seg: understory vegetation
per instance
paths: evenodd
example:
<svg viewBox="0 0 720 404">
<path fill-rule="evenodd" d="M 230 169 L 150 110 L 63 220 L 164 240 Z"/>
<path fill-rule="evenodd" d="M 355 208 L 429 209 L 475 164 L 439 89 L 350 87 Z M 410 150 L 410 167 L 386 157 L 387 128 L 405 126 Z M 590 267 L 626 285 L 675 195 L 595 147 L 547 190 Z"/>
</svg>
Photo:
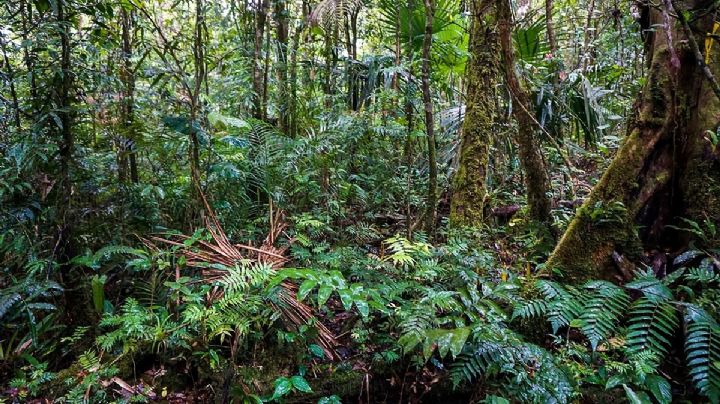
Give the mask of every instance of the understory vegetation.
<svg viewBox="0 0 720 404">
<path fill-rule="evenodd" d="M 662 1 L 534 0 L 245 0 L 16 0 L 0 5 L 0 402 L 405 403 L 628 403 L 720 402 L 720 3 L 715 0 Z"/>
</svg>

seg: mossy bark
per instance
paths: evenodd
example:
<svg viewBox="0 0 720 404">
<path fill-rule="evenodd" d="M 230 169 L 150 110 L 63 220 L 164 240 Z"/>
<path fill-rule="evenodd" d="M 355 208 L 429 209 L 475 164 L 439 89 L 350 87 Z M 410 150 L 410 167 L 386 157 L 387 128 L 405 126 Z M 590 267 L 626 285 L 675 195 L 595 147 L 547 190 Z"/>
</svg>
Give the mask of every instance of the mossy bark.
<svg viewBox="0 0 720 404">
<path fill-rule="evenodd" d="M 518 146 L 519 158 L 525 177 L 526 192 L 529 211 L 531 218 L 543 223 L 549 223 L 551 219 L 550 215 L 551 205 L 549 196 L 550 182 L 538 142 L 534 135 L 539 124 L 533 114 L 534 109 L 531 102 L 529 93 L 516 74 L 514 48 L 511 37 L 513 24 L 510 0 L 497 0 L 498 24 L 498 30 L 504 63 L 505 81 L 513 103 L 512 111 L 518 126 L 518 131 L 515 137 Z"/>
<path fill-rule="evenodd" d="M 431 52 L 433 28 L 433 23 L 435 11 L 435 7 L 434 0 L 424 0 L 425 12 L 425 27 L 423 45 L 423 52 L 421 81 L 425 118 L 428 153 L 428 188 L 427 203 L 425 215 L 426 225 L 426 229 L 430 236 L 434 234 L 437 216 L 437 181 L 436 142 L 434 126 L 434 120 L 432 96 L 431 91 Z"/>
<path fill-rule="evenodd" d="M 498 40 L 496 17 L 481 7 L 481 0 L 473 0 L 471 4 L 472 18 L 470 29 L 469 47 L 470 59 L 467 67 L 466 78 L 467 87 L 465 116 L 462 131 L 459 167 L 453 181 L 450 218 L 451 226 L 479 226 L 486 216 L 486 181 L 491 141 L 491 135 L 495 130 L 499 115 L 495 92 L 501 75 L 500 62 L 500 48 Z"/>
<path fill-rule="evenodd" d="M 688 45 L 679 23 L 669 16 L 678 14 L 664 6 L 644 10 L 642 23 L 646 27 L 657 27 L 645 37 L 648 67 L 645 85 L 636 103 L 635 117 L 629 126 L 628 136 L 609 167 L 573 220 L 546 264 L 547 269 L 558 269 L 571 281 L 580 282 L 592 278 L 613 278 L 611 255 L 614 251 L 633 257 L 641 254 L 643 249 L 671 250 L 681 248 L 689 240 L 668 227 L 683 217 L 698 221 L 708 218 L 720 224 L 720 165 L 717 150 L 704 137 L 707 130 L 716 131 L 720 120 L 720 105 Z M 691 13 L 697 39 L 702 43 L 712 24 L 712 13 Z M 720 64 L 716 47 L 707 59 L 717 76 Z M 686 2 L 681 12 L 699 9 L 701 0 L 694 3 Z"/>
</svg>

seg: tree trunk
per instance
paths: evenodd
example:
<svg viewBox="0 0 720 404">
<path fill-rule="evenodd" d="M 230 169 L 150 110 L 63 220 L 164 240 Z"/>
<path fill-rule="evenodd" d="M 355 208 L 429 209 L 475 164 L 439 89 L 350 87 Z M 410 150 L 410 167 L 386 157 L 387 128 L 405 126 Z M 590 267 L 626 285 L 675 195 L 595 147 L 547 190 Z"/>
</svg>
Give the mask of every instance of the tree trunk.
<svg viewBox="0 0 720 404">
<path fill-rule="evenodd" d="M 298 82 L 297 73 L 298 63 L 297 59 L 298 55 L 298 50 L 300 43 L 301 34 L 305 26 L 305 19 L 303 19 L 295 29 L 292 40 L 292 44 L 290 52 L 289 81 L 290 91 L 288 99 L 288 120 L 289 122 L 288 135 L 294 139 L 297 135 L 298 126 L 297 123 L 297 94 Z"/>
<path fill-rule="evenodd" d="M 21 113 L 15 83 L 15 73 L 8 56 L 4 37 L 4 33 L 0 32 L 0 48 L 3 54 L 3 59 L 6 69 L 6 76 L 10 91 L 13 111 L 13 120 L 18 131 L 21 130 Z"/>
<path fill-rule="evenodd" d="M 454 177 L 451 203 L 450 222 L 452 226 L 476 226 L 481 225 L 485 217 L 486 180 L 490 150 L 491 134 L 496 131 L 496 124 L 499 119 L 495 90 L 501 76 L 500 57 L 500 49 L 497 30 L 497 21 L 491 9 L 482 9 L 480 0 L 472 0 L 471 5 L 471 17 L 468 49 L 470 54 L 466 75 L 467 90 L 465 104 L 465 116 L 462 128 L 459 168 Z"/>
<path fill-rule="evenodd" d="M 124 146 L 120 151 L 122 159 L 128 162 L 122 161 L 123 166 L 127 163 L 130 173 L 130 179 L 132 183 L 138 183 L 139 180 L 138 175 L 134 134 L 135 129 L 134 112 L 134 97 L 135 81 L 134 72 L 131 59 L 133 51 L 132 36 L 132 25 L 133 13 L 121 7 L 122 45 L 122 62 L 120 68 L 120 80 L 123 87 L 121 93 L 121 127 L 123 128 Z M 123 177 L 120 182 L 124 181 Z"/>
<path fill-rule="evenodd" d="M 276 29 L 278 57 L 276 65 L 278 96 L 279 115 L 278 120 L 279 126 L 282 132 L 287 134 L 289 130 L 289 108 L 287 83 L 288 69 L 288 41 L 289 21 L 286 0 L 275 0 L 275 16 L 277 27 Z"/>
<path fill-rule="evenodd" d="M 594 30 L 591 30 L 591 25 L 594 20 L 593 18 L 595 10 L 595 0 L 590 0 L 588 12 L 585 26 L 583 30 L 584 34 L 584 37 L 582 49 L 582 54 L 579 58 L 582 68 L 583 72 L 587 71 L 589 65 L 592 58 L 591 55 L 590 43 L 591 45 Z"/>
<path fill-rule="evenodd" d="M 350 29 L 352 36 L 352 57 L 354 61 L 358 59 L 357 43 L 358 41 L 357 24 L 359 9 L 355 9 L 351 12 L 350 21 Z M 357 69 L 353 69 L 353 90 L 352 97 L 353 101 L 352 110 L 357 111 L 360 106 L 360 81 L 358 80 L 358 76 Z"/>
<path fill-rule="evenodd" d="M 553 58 L 557 58 L 560 56 L 557 55 L 558 47 L 555 32 L 554 26 L 553 11 L 554 7 L 553 0 L 545 0 L 545 9 L 546 27 L 548 43 L 549 44 L 551 53 Z"/>
<path fill-rule="evenodd" d="M 430 64 L 433 28 L 433 22 L 435 9 L 434 0 L 424 0 L 425 8 L 425 28 L 423 46 L 422 75 L 422 87 L 428 150 L 428 165 L 429 167 L 428 190 L 426 212 L 426 229 L 431 235 L 434 231 L 436 216 L 437 194 L 437 180 L 436 143 L 434 128 L 433 106 L 431 94 L 430 81 L 430 77 L 431 71 Z"/>
<path fill-rule="evenodd" d="M 29 86 L 31 109 L 32 125 L 38 124 L 39 102 L 37 87 L 37 82 L 35 72 L 35 65 L 36 55 L 34 46 L 30 49 L 29 43 L 36 43 L 29 40 L 29 36 L 31 29 L 34 25 L 32 9 L 32 3 L 28 1 L 20 6 L 25 10 L 21 11 L 22 25 L 23 57 L 29 80 Z"/>
<path fill-rule="evenodd" d="M 337 60 L 337 53 L 335 49 L 335 42 L 338 37 L 338 31 L 337 24 L 332 24 L 331 28 L 326 25 L 323 29 L 325 34 L 324 43 L 325 47 L 324 51 L 325 63 L 325 79 L 323 85 L 323 90 L 325 97 L 325 105 L 328 109 L 332 104 L 331 96 L 334 94 L 334 76 L 333 72 L 335 68 Z"/>
<path fill-rule="evenodd" d="M 197 207 L 202 206 L 199 193 L 201 189 L 200 147 L 197 128 L 200 126 L 200 116 L 202 108 L 201 95 L 203 81 L 206 79 L 204 34 L 205 30 L 205 13 L 203 0 L 195 0 L 195 28 L 193 46 L 194 84 L 190 98 L 189 153 L 189 162 L 190 160 L 192 206 L 188 214 L 188 221 L 191 225 L 196 220 Z"/>
<path fill-rule="evenodd" d="M 261 118 L 259 119 L 266 120 L 267 118 L 267 114 L 268 96 L 269 94 L 268 89 L 270 66 L 270 61 L 271 57 L 270 46 L 271 34 L 270 29 L 266 29 L 265 46 L 266 51 L 265 54 L 263 70 L 262 95 L 261 102 Z"/>
<path fill-rule="evenodd" d="M 683 225 L 679 218 L 686 218 L 702 223 L 705 219 L 716 225 L 720 223 L 720 155 L 717 148 L 707 140 L 706 131 L 716 131 L 720 122 L 720 104 L 703 69 L 703 60 L 696 57 L 689 46 L 689 39 L 672 16 L 688 13 L 697 41 L 705 39 L 705 33 L 711 30 L 713 13 L 691 11 L 711 7 L 708 1 L 687 2 L 675 13 L 669 0 L 665 0 L 656 8 L 644 8 L 643 15 L 648 70 L 644 87 L 636 103 L 634 120 L 629 124 L 627 137 L 610 166 L 574 218 L 546 264 L 547 269 L 557 269 L 571 281 L 580 282 L 593 278 L 613 278 L 611 254 L 617 252 L 637 259 L 645 249 L 672 250 L 684 248 L 689 240 L 688 233 L 675 231 L 667 225 Z M 716 78 L 720 73 L 720 63 L 716 56 L 707 57 L 709 70 Z"/>
<path fill-rule="evenodd" d="M 549 186 L 549 181 L 542 155 L 534 133 L 539 125 L 532 113 L 533 110 L 528 93 L 519 80 L 515 71 L 515 64 L 514 49 L 512 43 L 512 15 L 509 0 L 498 0 L 498 25 L 501 45 L 504 61 L 505 79 L 513 104 L 512 111 L 518 125 L 518 132 L 516 138 L 518 145 L 520 163 L 524 171 L 530 217 L 535 220 L 545 223 L 550 223 L 550 200 L 548 196 Z"/>
<path fill-rule="evenodd" d="M 270 0 L 258 0 L 257 4 L 257 8 L 255 12 L 255 31 L 254 42 L 253 65 L 253 114 L 256 119 L 264 119 L 264 109 L 263 105 L 264 91 L 264 71 L 262 61 L 262 54 L 264 33 L 267 17 L 267 11 L 270 4 Z"/>
<path fill-rule="evenodd" d="M 59 147 L 60 168 L 58 184 L 59 198 L 56 202 L 58 207 L 58 233 L 54 251 L 54 255 L 59 262 L 65 262 L 73 255 L 70 247 L 73 222 L 71 216 L 72 183 L 70 170 L 73 163 L 74 141 L 72 116 L 71 93 L 73 78 L 71 59 L 71 32 L 70 27 L 71 23 L 66 13 L 66 0 L 61 0 L 56 3 L 55 14 L 55 21 L 58 26 L 57 30 L 60 42 L 60 74 L 56 74 L 55 83 L 53 87 L 58 123 L 51 121 L 50 125 L 55 125 L 59 135 L 58 143 Z"/>
</svg>

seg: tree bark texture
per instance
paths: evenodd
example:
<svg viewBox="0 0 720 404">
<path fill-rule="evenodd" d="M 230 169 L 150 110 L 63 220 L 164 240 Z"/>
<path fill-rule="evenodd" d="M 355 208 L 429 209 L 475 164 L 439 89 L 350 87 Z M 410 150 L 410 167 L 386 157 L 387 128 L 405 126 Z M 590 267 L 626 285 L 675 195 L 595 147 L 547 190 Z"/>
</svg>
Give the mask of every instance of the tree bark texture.
<svg viewBox="0 0 720 404">
<path fill-rule="evenodd" d="M 270 0 L 258 0 L 256 5 L 255 18 L 255 31 L 254 42 L 253 65 L 253 88 L 254 92 L 253 101 L 253 114 L 256 119 L 264 119 L 264 108 L 263 104 L 264 94 L 264 76 L 263 59 L 262 55 L 264 35 L 267 17 L 267 13 L 270 4 Z"/>
<path fill-rule="evenodd" d="M 688 13 L 688 20 L 697 41 L 704 41 L 705 33 L 710 32 L 714 15 L 704 10 L 713 7 L 711 0 L 675 2 L 677 10 L 666 0 L 656 7 L 643 9 L 642 24 L 644 28 L 655 27 L 653 31 L 646 31 L 645 45 L 648 68 L 645 84 L 635 106 L 635 116 L 628 128 L 628 135 L 608 169 L 578 212 L 547 262 L 546 268 L 559 270 L 570 280 L 579 282 L 592 278 L 613 278 L 611 255 L 614 251 L 632 257 L 640 257 L 644 249 L 675 250 L 684 248 L 689 240 L 688 233 L 671 229 L 668 225 L 683 226 L 682 217 L 701 223 L 706 220 L 718 225 L 720 221 L 720 155 L 717 148 L 708 141 L 707 131 L 717 131 L 720 120 L 720 103 L 703 71 L 702 63 L 691 50 L 681 24 L 674 18 L 680 13 Z M 709 69 L 717 78 L 720 73 L 720 61 L 715 47 L 708 56 Z"/>
<path fill-rule="evenodd" d="M 137 166 L 135 136 L 134 104 L 135 74 L 131 60 L 133 52 L 132 33 L 133 13 L 121 7 L 121 14 L 122 60 L 119 77 L 122 84 L 121 99 L 121 112 L 120 116 L 124 139 L 122 147 L 120 151 L 120 164 L 121 182 L 125 182 L 125 167 L 129 168 L 130 179 L 132 183 L 138 183 L 139 179 Z"/>
<path fill-rule="evenodd" d="M 545 165 L 535 133 L 539 125 L 533 114 L 534 109 L 531 104 L 529 93 L 518 78 L 515 69 L 515 59 L 512 41 L 512 15 L 509 0 L 498 0 L 498 24 L 501 47 L 504 61 L 505 79 L 513 104 L 512 112 L 517 122 L 518 128 L 516 139 L 518 146 L 520 163 L 524 172 L 529 212 L 531 218 L 540 222 L 549 223 L 551 203 L 548 195 L 550 184 Z"/>
<path fill-rule="evenodd" d="M 435 9 L 434 0 L 424 0 L 425 10 L 425 28 L 423 46 L 422 75 L 422 88 L 424 108 L 427 139 L 429 172 L 426 214 L 426 229 L 432 234 L 434 230 L 436 218 L 437 192 L 437 171 L 435 135 L 434 128 L 433 106 L 431 94 L 430 80 L 431 70 L 430 64 L 433 28 L 433 22 Z"/>
<path fill-rule="evenodd" d="M 486 217 L 486 181 L 491 142 L 491 134 L 497 130 L 497 123 L 500 117 L 496 101 L 496 93 L 502 72 L 500 65 L 500 48 L 498 34 L 497 19 L 493 12 L 494 8 L 483 7 L 483 0 L 472 0 L 471 5 L 472 19 L 470 23 L 469 44 L 470 59 L 467 66 L 466 79 L 467 90 L 465 104 L 465 115 L 462 128 L 459 167 L 453 179 L 450 219 L 452 226 L 479 226 Z"/>
<path fill-rule="evenodd" d="M 276 64 L 276 73 L 277 79 L 279 115 L 278 120 L 280 130 L 284 133 L 288 134 L 289 130 L 289 113 L 290 107 L 288 98 L 289 94 L 287 82 L 288 80 L 288 50 L 289 28 L 289 18 L 286 0 L 274 0 L 275 4 L 274 10 L 276 25 L 277 52 L 278 56 Z"/>
</svg>

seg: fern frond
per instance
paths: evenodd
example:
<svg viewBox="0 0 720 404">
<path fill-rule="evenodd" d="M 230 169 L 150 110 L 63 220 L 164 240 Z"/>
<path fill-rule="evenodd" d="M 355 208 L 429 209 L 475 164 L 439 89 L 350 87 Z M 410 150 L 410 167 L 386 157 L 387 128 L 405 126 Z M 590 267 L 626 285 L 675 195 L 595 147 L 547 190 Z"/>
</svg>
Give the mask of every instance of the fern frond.
<svg viewBox="0 0 720 404">
<path fill-rule="evenodd" d="M 163 301 L 167 294 L 167 291 L 164 284 L 168 277 L 166 272 L 162 271 L 153 271 L 148 279 L 142 279 L 136 282 L 135 287 L 135 294 L 138 301 L 145 306 L 151 309 L 151 310 L 162 305 Z"/>
<path fill-rule="evenodd" d="M 569 325 L 571 321 L 579 317 L 582 312 L 583 308 L 579 295 L 576 289 L 569 287 L 565 287 L 555 282 L 543 280 L 540 280 L 535 283 L 535 288 L 545 297 L 547 309 L 546 308 L 547 317 L 553 329 L 553 333 L 557 333 L 558 330 Z"/>
<path fill-rule="evenodd" d="M 655 351 L 660 357 L 664 357 L 667 353 L 670 345 L 670 339 L 673 333 L 677 328 L 679 323 L 675 308 L 668 301 L 657 300 L 643 296 L 634 303 L 629 314 L 629 323 L 626 341 L 628 353 L 634 355 L 647 350 Z"/>
<path fill-rule="evenodd" d="M 535 288 L 540 291 L 545 298 L 549 300 L 567 299 L 572 297 L 572 292 L 568 291 L 565 287 L 556 282 L 544 280 L 538 280 L 535 284 Z"/>
<path fill-rule="evenodd" d="M 673 294 L 667 284 L 657 278 L 650 268 L 644 271 L 642 270 L 637 271 L 635 278 L 632 282 L 628 283 L 624 286 L 628 289 L 641 291 L 646 298 L 653 300 L 667 300 L 673 298 Z"/>
<path fill-rule="evenodd" d="M 589 341 L 593 350 L 595 350 L 600 342 L 608 338 L 614 330 L 620 318 L 627 308 L 630 300 L 625 291 L 621 288 L 609 282 L 603 281 L 591 281 L 583 287 L 592 293 L 590 298 L 583 308 L 583 311 L 579 319 L 581 323 L 580 329 Z"/>
<path fill-rule="evenodd" d="M 321 0 L 315 7 L 310 16 L 310 21 L 317 25 L 321 23 L 326 30 L 336 25 L 340 26 L 342 21 L 343 15 L 352 13 L 359 9 L 363 4 L 363 0 Z"/>
<path fill-rule="evenodd" d="M 241 264 L 230 267 L 226 267 L 227 271 L 226 275 L 220 279 L 220 283 L 230 294 L 247 291 L 249 288 L 264 284 L 270 277 L 273 272 L 272 267 L 268 264 L 256 263 L 258 264 Z"/>
<path fill-rule="evenodd" d="M 111 246 L 106 246 L 97 251 L 93 256 L 93 261 L 98 262 L 104 259 L 106 259 L 114 255 L 122 255 L 124 254 L 138 256 L 142 257 L 147 255 L 145 251 L 127 246 L 119 245 L 109 245 Z"/>
<path fill-rule="evenodd" d="M 6 295 L 0 296 L 0 319 L 2 319 L 7 312 L 17 303 L 22 299 L 22 296 L 18 293 L 13 292 Z"/>
<path fill-rule="evenodd" d="M 425 338 L 425 331 L 435 327 L 437 320 L 435 316 L 435 312 L 432 307 L 422 306 L 418 306 L 418 308 L 407 315 L 407 316 L 400 324 L 401 335 L 397 342 L 403 347 L 404 352 L 409 352 Z"/>
<path fill-rule="evenodd" d="M 687 366 L 694 385 L 700 393 L 708 397 L 712 401 L 717 403 L 720 399 L 720 328 L 713 318 L 705 310 L 693 305 L 688 305 L 685 317 L 686 331 L 685 349 Z"/>
<path fill-rule="evenodd" d="M 715 273 L 714 269 L 712 264 L 705 264 L 706 262 L 710 263 L 710 259 L 705 259 L 699 267 L 689 269 L 687 274 L 685 275 L 685 279 L 703 284 L 714 283 L 720 283 L 720 273 Z"/>
<path fill-rule="evenodd" d="M 495 335 L 485 335 L 471 350 L 464 353 L 451 365 L 450 374 L 455 386 L 461 383 L 470 383 L 481 377 L 496 383 L 505 396 L 512 396 L 520 402 L 567 402 L 572 394 L 572 389 L 567 375 L 554 363 L 552 355 L 543 349 L 535 345 L 521 341 L 510 331 L 495 330 Z"/>
<path fill-rule="evenodd" d="M 518 318 L 527 319 L 535 318 L 543 316 L 548 312 L 548 306 L 546 302 L 541 300 L 526 300 L 519 303 L 521 304 L 515 304 L 512 315 L 512 319 Z"/>
</svg>

